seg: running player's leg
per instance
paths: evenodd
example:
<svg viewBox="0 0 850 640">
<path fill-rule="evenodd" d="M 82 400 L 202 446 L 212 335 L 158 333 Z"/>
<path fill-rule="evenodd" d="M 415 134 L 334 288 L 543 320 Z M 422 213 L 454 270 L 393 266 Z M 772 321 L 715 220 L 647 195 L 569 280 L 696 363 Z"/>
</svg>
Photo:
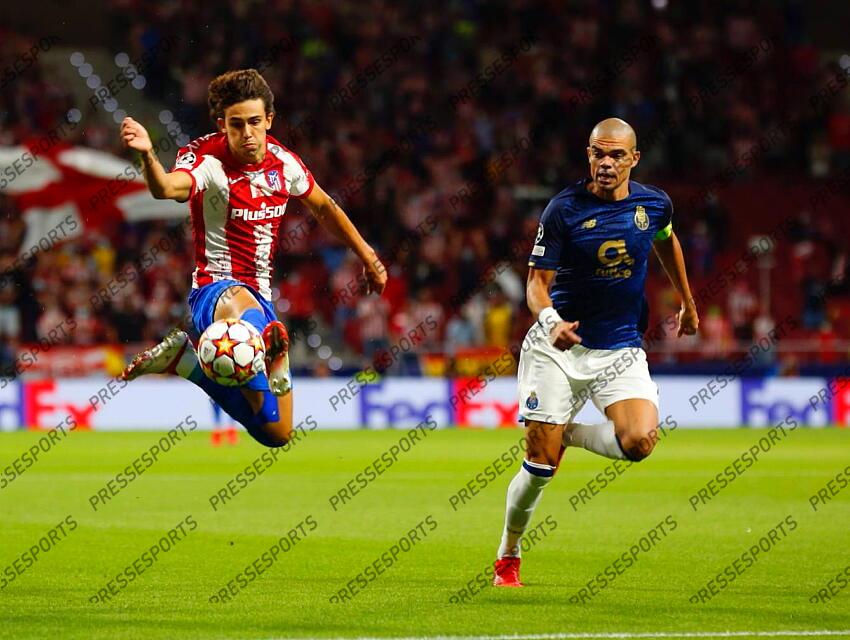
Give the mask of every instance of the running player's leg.
<svg viewBox="0 0 850 640">
<path fill-rule="evenodd" d="M 636 348 L 607 351 L 598 350 L 590 354 L 593 369 L 589 369 L 586 373 L 598 378 L 601 372 L 610 371 L 618 372 L 614 378 L 602 377 L 604 384 L 597 384 L 592 399 L 599 410 L 604 413 L 608 420 L 597 424 L 572 423 L 567 425 L 564 432 L 564 445 L 580 447 L 609 458 L 640 461 L 650 454 L 657 439 L 658 411 L 658 389 L 650 377 L 644 350 Z"/>
<path fill-rule="evenodd" d="M 518 376 L 518 391 L 521 415 L 526 424 L 526 456 L 518 472 L 509 485 L 507 492 L 505 522 L 494 568 L 494 586 L 522 586 L 519 576 L 521 549 L 520 541 L 542 496 L 542 492 L 552 479 L 560 462 L 564 426 L 580 408 L 580 384 L 573 385 L 568 373 L 580 348 L 572 347 L 577 353 L 562 352 L 550 344 L 546 335 L 536 322 L 525 337 L 519 359 Z"/>
<path fill-rule="evenodd" d="M 505 523 L 497 558 L 520 557 L 520 539 L 527 527 L 544 489 L 551 480 L 559 463 L 564 425 L 547 423 L 530 420 L 526 424 L 525 440 L 526 446 L 526 456 L 516 476 L 512 480 L 507 491 Z"/>
<path fill-rule="evenodd" d="M 254 416 L 251 425 L 245 425 L 251 435 L 264 445 L 273 447 L 285 445 L 291 437 L 293 424 L 293 415 L 292 392 L 277 396 L 269 390 L 268 377 L 264 374 L 259 374 L 244 387 L 239 389 L 250 405 Z M 271 323 L 279 324 L 285 336 L 285 330 L 269 309 L 263 307 L 250 289 L 242 285 L 234 285 L 223 291 L 216 302 L 213 319 L 238 318 L 251 324 L 267 337 L 266 329 Z"/>
<path fill-rule="evenodd" d="M 639 462 L 651 454 L 657 441 L 658 409 L 654 402 L 639 397 L 617 401 L 605 408 L 605 414 L 614 424 L 615 432 L 620 444 L 628 459 Z"/>
</svg>

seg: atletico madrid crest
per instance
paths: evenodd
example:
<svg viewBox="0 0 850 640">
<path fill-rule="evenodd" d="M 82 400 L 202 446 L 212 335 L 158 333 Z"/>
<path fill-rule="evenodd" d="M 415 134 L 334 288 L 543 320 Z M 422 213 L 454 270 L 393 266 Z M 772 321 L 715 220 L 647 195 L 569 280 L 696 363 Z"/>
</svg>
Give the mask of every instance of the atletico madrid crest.
<svg viewBox="0 0 850 640">
<path fill-rule="evenodd" d="M 279 170 L 268 170 L 266 174 L 267 183 L 269 187 L 275 190 L 280 190 L 281 186 L 279 178 Z"/>
</svg>

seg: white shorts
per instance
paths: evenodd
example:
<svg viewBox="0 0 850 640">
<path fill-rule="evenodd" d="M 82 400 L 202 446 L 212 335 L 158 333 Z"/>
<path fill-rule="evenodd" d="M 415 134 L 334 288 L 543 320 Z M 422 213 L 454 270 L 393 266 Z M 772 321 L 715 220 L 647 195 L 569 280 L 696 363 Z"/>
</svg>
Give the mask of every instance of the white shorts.
<svg viewBox="0 0 850 640">
<path fill-rule="evenodd" d="M 658 387 L 651 379 L 644 350 L 638 347 L 615 349 L 589 349 L 577 344 L 565 351 L 554 348 L 541 325 L 535 322 L 524 339 L 518 369 L 519 414 L 524 419 L 556 424 L 565 424 L 572 421 L 589 398 L 603 415 L 605 408 L 618 401 L 628 399 L 646 399 L 658 406 Z"/>
</svg>

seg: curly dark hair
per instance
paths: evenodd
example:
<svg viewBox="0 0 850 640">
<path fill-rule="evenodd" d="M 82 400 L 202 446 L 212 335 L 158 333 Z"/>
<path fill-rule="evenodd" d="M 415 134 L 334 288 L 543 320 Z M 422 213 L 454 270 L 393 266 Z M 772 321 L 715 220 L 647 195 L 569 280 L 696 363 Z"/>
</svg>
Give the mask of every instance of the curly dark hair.
<svg viewBox="0 0 850 640">
<path fill-rule="evenodd" d="M 208 90 L 208 103 L 211 119 L 215 125 L 217 118 L 223 118 L 225 109 L 230 106 L 246 100 L 263 99 L 266 114 L 274 112 L 274 96 L 268 84 L 256 69 L 251 68 L 227 72 L 216 77 L 210 82 Z"/>
</svg>

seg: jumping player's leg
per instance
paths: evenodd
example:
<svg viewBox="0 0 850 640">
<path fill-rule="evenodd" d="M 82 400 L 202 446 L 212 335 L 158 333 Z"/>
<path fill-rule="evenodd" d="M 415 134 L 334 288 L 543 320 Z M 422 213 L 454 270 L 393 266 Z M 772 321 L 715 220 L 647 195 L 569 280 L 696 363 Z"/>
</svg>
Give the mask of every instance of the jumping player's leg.
<svg viewBox="0 0 850 640">
<path fill-rule="evenodd" d="M 238 388 L 226 387 L 218 384 L 204 374 L 200 366 L 199 360 L 186 332 L 174 328 L 159 344 L 136 355 L 120 376 L 122 380 L 131 381 L 143 375 L 154 374 L 177 375 L 192 382 L 198 386 L 231 416 L 249 429 L 253 427 L 254 413 L 250 404 Z"/>
<path fill-rule="evenodd" d="M 266 375 L 260 374 L 239 390 L 250 405 L 254 415 L 252 427 L 246 426 L 253 437 L 266 446 L 281 446 L 289 441 L 293 426 L 293 414 L 292 393 L 276 396 L 270 392 Z M 214 320 L 229 318 L 239 318 L 255 327 L 262 334 L 270 322 L 268 315 L 249 288 L 237 285 L 225 290 L 217 300 L 214 313 Z"/>
<path fill-rule="evenodd" d="M 138 354 L 123 372 L 121 378 L 128 381 L 149 373 L 179 375 L 200 387 L 231 416 L 246 428 L 257 441 L 266 446 L 277 447 L 285 445 L 289 440 L 292 430 L 292 393 L 278 397 L 270 393 L 266 376 L 261 374 L 252 379 L 245 388 L 227 387 L 216 383 L 203 373 L 195 351 L 186 332 L 174 329 L 155 347 Z M 189 302 L 192 313 L 192 323 L 200 334 L 215 320 L 227 317 L 241 317 L 252 324 L 260 331 L 270 325 L 279 325 L 285 335 L 285 327 L 274 318 L 274 313 L 269 304 L 262 319 L 261 306 L 253 297 L 251 291 L 236 281 L 217 282 L 192 291 Z M 239 301 L 234 307 L 229 301 L 236 297 Z"/>
</svg>

